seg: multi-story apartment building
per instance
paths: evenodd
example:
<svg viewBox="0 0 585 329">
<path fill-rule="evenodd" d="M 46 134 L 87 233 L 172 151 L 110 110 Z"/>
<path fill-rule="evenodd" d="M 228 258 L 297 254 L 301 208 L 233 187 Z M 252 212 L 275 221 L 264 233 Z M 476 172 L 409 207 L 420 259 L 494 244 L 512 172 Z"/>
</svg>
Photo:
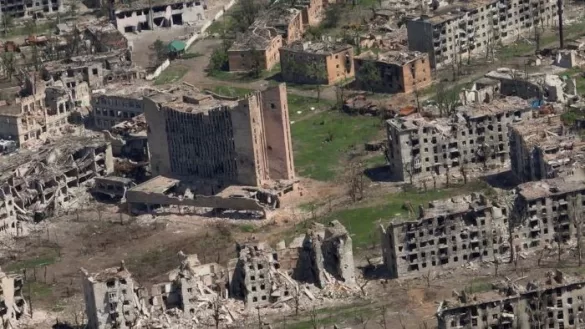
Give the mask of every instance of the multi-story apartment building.
<svg viewBox="0 0 585 329">
<path fill-rule="evenodd" d="M 235 72 L 242 71 L 249 71 L 257 67 L 262 70 L 270 70 L 280 62 L 279 52 L 279 48 L 282 47 L 283 41 L 282 36 L 278 34 L 274 28 L 259 27 L 249 29 L 245 34 L 237 36 L 236 40 L 232 45 L 228 51 L 228 59 L 229 71 Z"/>
<path fill-rule="evenodd" d="M 45 0 L 39 1 L 9 0 L 0 0 L 0 21 L 3 15 L 8 15 L 17 18 L 36 18 L 43 17 L 49 14 L 63 12 L 64 9 L 62 0 Z"/>
<path fill-rule="evenodd" d="M 457 299 L 446 300 L 440 304 L 437 314 L 439 329 L 452 329 L 467 328 L 472 329 L 505 328 L 523 329 L 542 328 L 560 329 L 567 328 L 582 328 L 585 323 L 583 319 L 585 314 L 584 310 L 585 284 L 582 280 L 567 280 L 564 274 L 557 270 L 544 280 L 532 281 L 520 289 L 510 287 L 505 294 L 499 294 L 495 291 L 491 291 L 471 297 L 467 294 L 460 294 Z"/>
<path fill-rule="evenodd" d="M 425 16 L 411 20 L 407 22 L 408 43 L 410 49 L 428 53 L 433 68 L 459 61 L 463 58 L 488 51 L 500 43 L 506 43 L 515 40 L 517 35 L 533 31 L 534 26 L 543 27 L 555 24 L 557 9 L 556 0 L 476 0 L 462 3 L 461 2 L 435 10 L 433 17 Z"/>
<path fill-rule="evenodd" d="M 191 181 L 209 181 L 208 187 L 215 193 L 221 188 L 231 185 L 261 186 L 270 180 L 293 180 L 294 170 L 286 88 L 284 83 L 260 92 L 255 92 L 243 99 L 233 100 L 220 99 L 204 94 L 196 94 L 170 95 L 165 93 L 144 98 L 144 109 L 148 127 L 148 143 L 151 156 L 151 168 L 153 175 L 163 175 Z"/>
<path fill-rule="evenodd" d="M 138 115 L 144 113 L 144 108 L 143 97 L 155 94 L 154 90 L 144 86 L 137 88 L 134 86 L 114 85 L 105 90 L 94 91 L 91 101 L 93 122 L 95 127 L 102 130 L 107 130 L 116 125 L 122 122 L 133 118 Z"/>
<path fill-rule="evenodd" d="M 428 54 L 414 51 L 392 51 L 377 54 L 371 51 L 367 51 L 359 55 L 354 58 L 355 66 L 355 84 L 358 89 L 388 93 L 410 93 L 414 91 L 419 90 L 431 85 L 432 81 L 430 64 Z M 368 69 L 362 69 L 367 62 L 373 64 L 374 70 Z M 372 74 L 380 75 L 378 80 L 372 81 Z"/>
<path fill-rule="evenodd" d="M 394 177 L 400 180 L 410 179 L 418 175 L 440 175 L 464 164 L 486 164 L 490 162 L 502 163 L 509 157 L 508 132 L 509 123 L 532 120 L 532 111 L 528 102 L 517 97 L 506 97 L 487 104 L 471 104 L 457 108 L 456 113 L 449 118 L 440 118 L 432 120 L 416 115 L 403 118 L 395 118 L 387 121 L 388 150 L 387 155 L 391 172 Z"/>
<path fill-rule="evenodd" d="M 509 245 L 506 239 L 507 233 L 507 227 L 504 223 L 507 212 L 506 208 L 493 203 L 480 194 L 473 194 L 468 196 L 430 203 L 428 208 L 421 207 L 418 219 L 413 221 L 392 222 L 387 228 L 381 227 L 382 239 L 382 251 L 384 263 L 392 278 L 415 276 L 440 268 L 442 269 L 460 266 L 471 261 L 492 260 L 497 256 L 509 252 Z"/>
<path fill-rule="evenodd" d="M 169 28 L 178 25 L 202 23 L 205 19 L 205 10 L 207 6 L 205 1 L 164 0 L 160 1 L 135 1 L 131 2 L 121 1 L 113 1 L 109 3 L 111 12 L 111 17 L 120 32 L 138 32 L 142 30 L 153 30 L 157 28 Z"/>
<path fill-rule="evenodd" d="M 7 274 L 0 271 L 0 319 L 5 326 L 15 328 L 19 327 L 19 321 L 24 320 L 23 315 L 28 315 L 29 307 L 23 294 L 24 284 L 24 279 L 22 275 L 18 274 Z"/>
<path fill-rule="evenodd" d="M 511 126 L 510 135 L 510 152 L 511 168 L 516 178 L 522 182 L 535 181 L 557 177 L 572 176 L 574 180 L 585 179 L 585 173 L 582 165 L 585 161 L 585 152 L 579 146 L 582 142 L 580 136 L 570 132 L 562 123 L 560 116 L 547 116 L 530 121 L 516 124 Z"/>
<path fill-rule="evenodd" d="M 307 84 L 324 84 L 331 85 L 354 77 L 353 46 L 342 44 L 334 44 L 323 42 L 315 42 L 317 43 L 297 41 L 284 47 L 280 48 L 281 73 L 284 81 L 289 82 Z"/>
</svg>

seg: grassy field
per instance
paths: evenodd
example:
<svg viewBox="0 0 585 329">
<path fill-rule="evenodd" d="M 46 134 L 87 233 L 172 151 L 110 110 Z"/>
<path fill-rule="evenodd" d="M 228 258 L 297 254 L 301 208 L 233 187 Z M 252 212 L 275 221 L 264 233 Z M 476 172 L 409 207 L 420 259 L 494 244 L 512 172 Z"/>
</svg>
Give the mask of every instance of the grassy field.
<svg viewBox="0 0 585 329">
<path fill-rule="evenodd" d="M 216 86 L 213 90 L 213 92 L 218 94 L 220 95 L 232 97 L 243 97 L 252 92 L 254 90 L 243 88 L 224 86 Z"/>
<path fill-rule="evenodd" d="M 375 202 L 368 200 L 362 203 L 358 203 L 349 208 L 335 211 L 319 219 L 318 221 L 324 223 L 334 220 L 339 220 L 347 229 L 352 235 L 354 249 L 362 249 L 379 243 L 379 234 L 377 228 L 377 224 L 382 223 L 388 223 L 392 221 L 406 219 L 413 219 L 418 214 L 410 213 L 404 205 L 409 202 L 416 213 L 419 205 L 427 205 L 430 201 L 443 199 L 459 195 L 485 190 L 489 188 L 487 184 L 481 181 L 475 182 L 470 182 L 463 186 L 456 186 L 446 189 L 427 190 L 426 192 L 413 190 L 390 194 L 376 199 Z M 301 227 L 297 227 L 295 231 L 302 233 L 312 223 L 308 222 Z"/>
<path fill-rule="evenodd" d="M 171 83 L 175 82 L 179 80 L 188 72 L 189 68 L 183 65 L 179 64 L 171 64 L 168 68 L 161 73 L 155 80 L 154 85 L 162 85 Z"/>
<path fill-rule="evenodd" d="M 372 140 L 381 130 L 380 122 L 378 118 L 358 116 L 351 116 L 335 111 L 328 111 L 318 113 L 305 119 L 296 122 L 291 126 L 296 170 L 299 175 L 325 181 L 335 179 L 339 168 L 343 163 L 343 157 L 347 155 L 350 150 L 358 148 L 365 142 Z"/>
<path fill-rule="evenodd" d="M 20 261 L 14 262 L 2 267 L 4 271 L 11 272 L 19 272 L 25 269 L 31 269 L 36 267 L 40 267 L 53 264 L 59 261 L 59 251 L 57 247 L 49 249 L 43 249 L 36 257 Z"/>
<path fill-rule="evenodd" d="M 214 71 L 209 71 L 207 75 L 215 79 L 224 81 L 249 82 L 268 79 L 279 73 L 281 69 L 279 64 L 268 71 L 265 70 L 261 72 L 259 76 L 255 77 L 251 76 L 249 73 L 245 72 Z"/>
</svg>

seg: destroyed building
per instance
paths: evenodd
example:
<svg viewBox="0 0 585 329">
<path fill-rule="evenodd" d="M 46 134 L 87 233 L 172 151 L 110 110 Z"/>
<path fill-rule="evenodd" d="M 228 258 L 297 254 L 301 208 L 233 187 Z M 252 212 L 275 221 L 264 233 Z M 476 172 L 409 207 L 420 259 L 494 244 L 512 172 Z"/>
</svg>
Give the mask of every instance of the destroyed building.
<svg viewBox="0 0 585 329">
<path fill-rule="evenodd" d="M 353 53 L 353 47 L 345 44 L 337 44 L 325 42 L 306 42 L 298 41 L 281 48 L 280 49 L 281 75 L 284 81 L 289 82 L 303 84 L 315 84 L 332 85 L 350 79 L 354 77 Z"/>
<path fill-rule="evenodd" d="M 5 327 L 10 328 L 17 328 L 20 320 L 22 322 L 22 317 L 29 315 L 29 307 L 23 294 L 24 284 L 24 277 L 20 274 L 7 274 L 1 271 L 0 272 L 0 319 Z"/>
<path fill-rule="evenodd" d="M 283 46 L 294 42 L 301 39 L 304 29 L 301 11 L 295 8 L 289 8 L 276 4 L 265 12 L 260 14 L 254 22 L 244 34 L 238 34 L 235 41 L 228 51 L 229 71 L 250 71 L 257 68 L 264 70 L 271 70 L 274 66 L 280 62 L 279 49 Z"/>
<path fill-rule="evenodd" d="M 417 220 L 394 221 L 387 227 L 381 227 L 381 244 L 384 263 L 391 278 L 416 277 L 433 270 L 457 267 L 473 261 L 491 261 L 500 256 L 509 252 L 507 218 L 507 208 L 488 200 L 483 194 L 474 194 L 466 196 L 431 202 L 427 208 L 420 207 Z"/>
<path fill-rule="evenodd" d="M 87 319 L 87 329 L 107 329 L 114 328 L 125 329 L 136 328 L 141 316 L 144 312 L 144 292 L 137 283 L 136 284 L 122 261 L 121 267 L 108 268 L 98 273 L 90 274 L 85 269 L 81 269 L 83 276 L 83 288 Z"/>
<path fill-rule="evenodd" d="M 577 235 L 576 225 L 583 225 L 581 221 L 583 210 L 583 195 L 585 195 L 585 184 L 581 181 L 573 181 L 563 178 L 550 179 L 520 184 L 517 188 L 517 197 L 515 198 L 513 210 L 510 219 L 515 231 L 514 237 L 515 248 L 519 250 L 534 248 L 543 248 L 556 242 L 569 243 Z"/>
<path fill-rule="evenodd" d="M 516 178 L 521 182 L 534 181 L 558 177 L 572 176 L 574 180 L 585 179 L 583 164 L 585 160 L 585 151 L 580 136 L 570 131 L 563 123 L 560 116 L 547 116 L 530 121 L 512 125 L 510 129 L 510 151 L 511 169 Z"/>
<path fill-rule="evenodd" d="M 113 162 L 110 145 L 102 139 L 93 137 L 74 137 L 70 136 L 42 146 L 38 149 L 32 150 L 22 150 L 17 153 L 0 157 L 0 183 L 6 194 L 10 194 L 14 200 L 14 210 L 17 214 L 19 220 L 41 220 L 48 216 L 53 215 L 63 207 L 75 202 L 86 191 L 86 186 L 94 177 L 107 175 L 113 171 Z"/>
<path fill-rule="evenodd" d="M 419 115 L 412 115 L 408 117 L 387 120 L 388 147 L 387 156 L 392 176 L 400 180 L 411 179 L 416 176 L 441 175 L 456 167 L 473 164 L 503 164 L 509 157 L 508 132 L 508 124 L 515 122 L 528 121 L 532 120 L 532 111 L 528 102 L 517 97 L 507 97 L 502 99 L 497 99 L 488 104 L 475 104 L 458 107 L 453 115 L 448 118 L 438 118 L 431 120 Z"/>
<path fill-rule="evenodd" d="M 478 54 L 484 53 L 496 44 L 514 42 L 519 34 L 531 33 L 534 25 L 551 26 L 556 20 L 557 0 L 478 0 L 465 2 L 457 1 L 453 5 L 441 6 L 427 15 L 422 15 L 417 18 L 408 20 L 407 27 L 409 49 L 428 53 L 432 68 L 444 66 L 459 59 Z"/>
<path fill-rule="evenodd" d="M 57 88 L 49 87 L 45 87 L 44 81 L 32 81 L 26 78 L 25 85 L 17 94 L 9 94 L 7 100 L 0 101 L 0 138 L 15 141 L 18 147 L 36 143 L 43 142 L 50 136 L 59 135 L 68 123 L 67 119 L 73 109 L 73 105 L 68 95 Z"/>
<path fill-rule="evenodd" d="M 331 282 L 337 280 L 349 285 L 355 284 L 355 277 L 351 236 L 339 221 L 333 221 L 327 226 L 317 225 L 305 235 L 295 238 L 288 247 L 282 242 L 274 249 L 264 243 L 253 241 L 237 245 L 238 258 L 231 260 L 228 267 L 231 274 L 230 285 L 231 297 L 244 299 L 247 308 L 254 308 L 294 298 L 294 294 L 300 294 L 298 282 L 304 282 L 314 284 L 322 288 Z"/>
<path fill-rule="evenodd" d="M 91 100 L 93 123 L 96 129 L 107 130 L 120 123 L 131 119 L 138 115 L 144 113 L 144 108 L 143 97 L 156 93 L 157 91 L 147 86 L 136 86 L 136 84 L 113 84 L 104 89 L 93 91 Z"/>
<path fill-rule="evenodd" d="M 501 97 L 500 91 L 501 87 L 501 83 L 497 80 L 488 78 L 481 78 L 481 79 L 474 81 L 473 85 L 469 88 L 463 88 L 460 94 L 460 100 L 463 105 L 467 105 L 475 103 L 490 103 L 493 99 Z"/>
<path fill-rule="evenodd" d="M 316 26 L 321 22 L 323 18 L 324 8 L 325 4 L 323 0 L 301 0 L 297 6 L 299 8 L 302 10 L 302 22 L 304 26 Z"/>
<path fill-rule="evenodd" d="M 441 302 L 437 312 L 438 328 L 443 329 L 468 328 L 473 329 L 496 328 L 516 328 L 520 329 L 543 328 L 580 328 L 585 325 L 583 296 L 585 292 L 585 282 L 568 277 L 558 270 L 554 272 L 549 272 L 544 280 L 530 281 L 524 286 L 511 282 L 506 282 L 500 291 L 490 291 L 480 294 L 472 295 L 463 291 L 452 299 Z"/>
<path fill-rule="evenodd" d="M 108 131 L 104 131 L 104 137 L 111 145 L 112 149 L 112 153 L 115 158 L 115 172 L 126 177 L 134 177 L 140 180 L 146 176 L 146 167 L 149 163 L 149 157 L 146 120 L 144 114 L 140 114 L 117 124 L 112 127 Z"/>
<path fill-rule="evenodd" d="M 19 0 L 2 0 L 0 3 L 0 20 L 4 21 L 3 15 L 11 16 L 16 19 L 23 18 L 41 18 L 51 14 L 62 12 L 64 11 L 63 2 L 62 0 L 49 0 L 38 2 Z"/>
<path fill-rule="evenodd" d="M 364 90 L 388 93 L 410 93 L 427 87 L 432 84 L 431 68 L 429 62 L 428 54 L 414 51 L 391 51 L 383 53 L 375 53 L 372 51 L 366 51 L 354 58 L 355 72 L 355 84 L 356 88 Z M 371 81 L 372 74 L 379 75 L 379 79 L 375 81 Z M 366 62 L 374 67 L 366 66 Z"/>
<path fill-rule="evenodd" d="M 159 0 L 157 1 L 134 1 L 130 3 L 122 1 L 113 1 L 110 3 L 111 17 L 119 31 L 124 33 L 139 32 L 143 30 L 153 30 L 159 28 L 170 28 L 178 25 L 203 24 L 205 17 L 206 1 L 165 0 Z"/>
</svg>

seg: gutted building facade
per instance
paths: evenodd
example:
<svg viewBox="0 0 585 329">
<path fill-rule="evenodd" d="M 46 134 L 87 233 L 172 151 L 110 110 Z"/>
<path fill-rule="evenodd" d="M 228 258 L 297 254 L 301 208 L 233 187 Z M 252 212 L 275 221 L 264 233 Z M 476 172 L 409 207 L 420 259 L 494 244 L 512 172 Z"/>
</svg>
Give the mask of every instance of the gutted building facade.
<svg viewBox="0 0 585 329">
<path fill-rule="evenodd" d="M 248 71 L 255 69 L 266 70 L 270 70 L 280 62 L 279 52 L 279 48 L 282 47 L 283 41 L 282 36 L 277 33 L 275 29 L 262 27 L 249 28 L 246 33 L 237 36 L 236 40 L 232 45 L 228 51 L 228 59 L 229 71 L 235 72 Z"/>
<path fill-rule="evenodd" d="M 391 51 L 384 53 L 375 53 L 372 51 L 367 51 L 355 57 L 355 84 L 358 89 L 388 93 L 410 93 L 427 87 L 432 84 L 431 69 L 428 57 L 428 54 L 414 51 Z"/>
<path fill-rule="evenodd" d="M 427 208 L 420 207 L 418 219 L 413 221 L 392 222 L 387 228 L 382 227 L 382 251 L 384 263 L 392 278 L 416 277 L 434 270 L 458 267 L 469 262 L 486 260 L 491 261 L 494 257 L 509 252 L 507 219 L 507 209 L 488 200 L 484 195 L 477 194 L 467 196 L 431 202 Z"/>
<path fill-rule="evenodd" d="M 144 302 L 141 296 L 145 294 L 133 279 L 130 273 L 122 263 L 120 267 L 109 268 L 97 273 L 91 274 L 82 268 L 83 278 L 83 288 L 87 319 L 87 328 L 92 329 L 109 329 L 113 328 L 126 329 L 135 328 L 143 312 Z"/>
<path fill-rule="evenodd" d="M 284 81 L 289 82 L 303 84 L 320 84 L 331 85 L 354 78 L 353 50 L 352 46 L 341 44 L 335 44 L 324 42 L 306 42 L 298 41 L 281 48 L 280 49 L 281 75 Z"/>
<path fill-rule="evenodd" d="M 547 116 L 527 122 L 512 125 L 510 131 L 510 151 L 511 169 L 518 180 L 523 182 L 534 181 L 558 177 L 571 176 L 576 180 L 585 178 L 582 165 L 585 160 L 585 152 L 580 148 L 581 138 L 563 125 L 560 116 Z"/>
<path fill-rule="evenodd" d="M 270 181 L 294 179 L 294 170 L 286 89 L 284 83 L 264 91 L 255 92 L 243 99 L 226 100 L 203 94 L 184 95 L 180 96 L 164 94 L 160 95 L 163 99 L 145 98 L 145 115 L 149 128 L 148 137 L 153 175 L 164 175 L 189 180 L 208 181 L 213 193 L 223 186 L 235 185 L 261 186 Z"/>
<path fill-rule="evenodd" d="M 40 18 L 51 14 L 55 14 L 64 11 L 63 0 L 30 1 L 18 0 L 0 0 L 0 20 L 3 20 L 4 15 L 10 16 L 16 19 L 23 18 Z"/>
<path fill-rule="evenodd" d="M 94 127 L 101 130 L 108 130 L 119 123 L 130 120 L 135 117 L 144 113 L 144 108 L 143 97 L 153 94 L 155 91 L 146 87 L 140 87 L 138 88 L 134 85 L 111 85 L 106 90 L 96 91 L 92 94 L 91 104 L 92 106 L 92 115 Z"/>
<path fill-rule="evenodd" d="M 474 164 L 503 163 L 509 157 L 508 127 L 510 123 L 532 120 L 532 112 L 527 101 L 521 99 L 517 97 L 508 97 L 502 99 L 498 99 L 489 104 L 475 104 L 458 107 L 455 114 L 448 118 L 439 118 L 432 120 L 416 115 L 403 118 L 391 119 L 387 121 L 388 147 L 387 156 L 392 175 L 400 180 L 410 179 L 418 175 L 440 175 L 464 164 Z"/>
<path fill-rule="evenodd" d="M 428 53 L 432 68 L 443 66 L 473 55 L 483 53 L 501 43 L 514 42 L 519 34 L 532 33 L 534 26 L 553 26 L 557 18 L 557 0 L 478 0 L 467 2 L 458 2 L 451 6 L 447 6 L 434 11 L 432 16 L 424 16 L 407 21 L 408 49 Z"/>
<path fill-rule="evenodd" d="M 170 28 L 177 25 L 196 24 L 203 24 L 205 19 L 205 10 L 207 6 L 205 1 L 161 0 L 156 1 L 114 2 L 111 6 L 111 16 L 117 28 L 120 32 L 138 32 L 142 30 L 153 30 L 159 28 Z"/>
</svg>

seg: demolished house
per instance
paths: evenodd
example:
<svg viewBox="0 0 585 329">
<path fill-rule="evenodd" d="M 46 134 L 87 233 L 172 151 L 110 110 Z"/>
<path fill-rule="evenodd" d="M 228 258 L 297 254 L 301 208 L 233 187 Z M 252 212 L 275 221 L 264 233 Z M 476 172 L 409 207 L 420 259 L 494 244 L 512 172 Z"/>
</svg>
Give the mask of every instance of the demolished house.
<svg viewBox="0 0 585 329">
<path fill-rule="evenodd" d="M 299 303 L 303 309 L 318 299 L 349 296 L 356 291 L 351 237 L 345 228 L 336 220 L 325 226 L 318 224 L 304 235 L 298 236 L 288 247 L 282 241 L 273 249 L 266 244 L 252 240 L 237 245 L 238 258 L 230 260 L 227 267 L 214 263 L 201 264 L 197 255 L 178 254 L 180 265 L 168 273 L 168 281 L 154 284 L 150 290 L 150 297 L 133 281 L 123 262 L 121 267 L 108 269 L 90 276 L 84 269 L 84 293 L 90 329 L 114 328 L 139 328 L 143 326 L 151 328 L 187 328 L 197 325 L 229 325 L 260 308 L 292 309 L 287 303 Z M 146 307 L 145 300 L 150 301 Z"/>
<path fill-rule="evenodd" d="M 457 107 L 455 113 L 448 118 L 438 118 L 431 120 L 418 114 L 402 118 L 395 118 L 387 121 L 388 145 L 387 157 L 392 175 L 400 180 L 413 179 L 420 176 L 436 176 L 457 172 L 462 166 L 475 164 L 487 167 L 488 164 L 503 165 L 509 157 L 508 132 L 508 125 L 513 122 L 532 121 L 533 114 L 528 102 L 517 97 L 508 97 L 497 99 L 488 104 L 480 103 Z"/>
<path fill-rule="evenodd" d="M 85 191 L 88 184 L 97 176 L 105 176 L 113 171 L 113 159 L 110 145 L 101 138 L 93 137 L 67 137 L 43 146 L 36 150 L 22 150 L 16 153 L 0 157 L 0 183 L 6 195 L 11 195 L 14 200 L 14 209 L 19 220 L 33 220 L 38 221 L 55 214 L 58 210 L 74 203 Z"/>
<path fill-rule="evenodd" d="M 232 260 L 228 266 L 232 275 L 230 282 L 231 297 L 244 299 L 247 308 L 253 308 L 263 306 L 296 298 L 302 293 L 306 294 L 311 298 L 312 294 L 307 290 L 299 291 L 297 281 L 316 285 L 321 288 L 335 281 L 339 281 L 351 286 L 355 284 L 355 278 L 351 236 L 339 221 L 333 221 L 327 226 L 317 225 L 305 235 L 297 237 L 288 247 L 281 241 L 275 250 L 263 243 L 255 242 L 237 245 L 239 258 Z"/>
<path fill-rule="evenodd" d="M 0 318 L 5 328 L 17 328 L 20 320 L 21 322 L 24 316 L 29 316 L 29 307 L 23 294 L 24 284 L 24 277 L 20 274 L 7 274 L 0 270 Z"/>
<path fill-rule="evenodd" d="M 510 151 L 511 169 L 516 178 L 521 182 L 534 181 L 559 177 L 568 177 L 572 180 L 585 180 L 585 174 L 583 166 L 585 162 L 585 153 L 584 144 L 579 135 L 565 127 L 560 116 L 546 116 L 528 122 L 524 122 L 512 125 L 510 131 Z"/>
<path fill-rule="evenodd" d="M 387 227 L 381 226 L 381 243 L 384 263 L 391 278 L 416 277 L 433 270 L 457 267 L 473 261 L 491 261 L 509 252 L 507 220 L 507 208 L 489 200 L 484 195 L 475 193 L 471 195 L 444 200 L 433 201 L 425 208 L 421 206 L 417 220 L 394 221 Z"/>
<path fill-rule="evenodd" d="M 437 310 L 438 328 L 443 329 L 467 328 L 472 329 L 495 328 L 516 328 L 520 329 L 543 328 L 581 328 L 585 326 L 583 296 L 585 292 L 585 281 L 569 277 L 565 274 L 557 270 L 552 272 L 548 272 L 543 280 L 535 280 L 527 282 L 524 286 L 509 279 L 498 286 L 498 291 L 490 291 L 479 294 L 470 294 L 464 291 L 455 294 L 454 298 L 442 302 Z"/>
<path fill-rule="evenodd" d="M 266 211 L 280 206 L 279 197 L 295 189 L 294 167 L 287 107 L 286 86 L 282 84 L 264 91 L 258 91 L 242 99 L 221 97 L 193 92 L 162 93 L 146 98 L 144 107 L 148 128 L 148 145 L 153 178 L 128 191 L 127 199 L 133 210 L 143 211 L 170 205 L 209 208 L 221 211 L 228 210 L 249 210 L 265 217 Z"/>
<path fill-rule="evenodd" d="M 113 126 L 107 131 L 103 131 L 105 139 L 112 145 L 112 153 L 115 158 L 114 169 L 117 175 L 134 178 L 137 182 L 143 182 L 147 178 L 149 170 L 149 156 L 147 134 L 147 126 L 144 114 L 140 114 Z"/>
<path fill-rule="evenodd" d="M 141 318 L 145 313 L 146 307 L 144 300 L 144 291 L 133 279 L 123 262 L 120 267 L 109 268 L 97 273 L 91 274 L 83 268 L 81 270 L 83 274 L 83 288 L 87 319 L 87 329 L 109 329 L 113 328 L 126 329 L 137 328 L 140 322 Z"/>
</svg>

